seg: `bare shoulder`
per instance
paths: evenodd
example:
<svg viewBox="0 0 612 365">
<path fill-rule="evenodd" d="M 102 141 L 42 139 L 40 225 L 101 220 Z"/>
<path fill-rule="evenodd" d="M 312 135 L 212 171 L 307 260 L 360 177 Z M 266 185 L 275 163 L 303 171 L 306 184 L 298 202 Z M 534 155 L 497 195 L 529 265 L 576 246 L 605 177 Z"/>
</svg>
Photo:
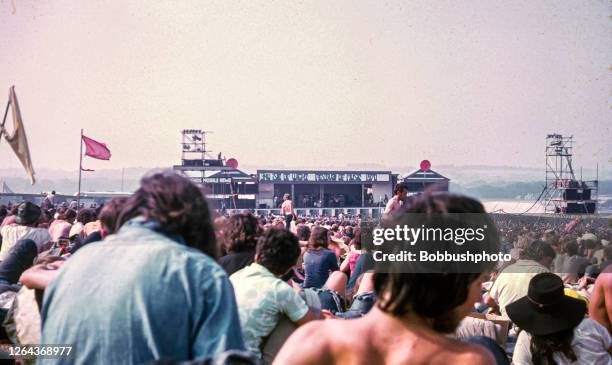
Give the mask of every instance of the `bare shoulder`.
<svg viewBox="0 0 612 365">
<path fill-rule="evenodd" d="M 331 355 L 330 346 L 332 342 L 332 332 L 328 325 L 329 320 L 316 320 L 299 327 L 287 340 L 274 360 L 274 364 L 293 364 L 297 365 L 318 364 L 332 364 L 333 360 Z M 299 352 L 299 356 L 295 355 Z"/>
<path fill-rule="evenodd" d="M 495 358 L 493 357 L 492 353 L 483 346 L 475 344 L 464 344 L 465 348 L 465 352 L 460 356 L 461 360 L 456 362 L 458 364 L 488 365 L 496 364 Z"/>
<path fill-rule="evenodd" d="M 608 265 L 601 273 L 597 278 L 595 282 L 594 291 L 600 291 L 605 292 L 612 287 L 612 265 Z"/>
</svg>

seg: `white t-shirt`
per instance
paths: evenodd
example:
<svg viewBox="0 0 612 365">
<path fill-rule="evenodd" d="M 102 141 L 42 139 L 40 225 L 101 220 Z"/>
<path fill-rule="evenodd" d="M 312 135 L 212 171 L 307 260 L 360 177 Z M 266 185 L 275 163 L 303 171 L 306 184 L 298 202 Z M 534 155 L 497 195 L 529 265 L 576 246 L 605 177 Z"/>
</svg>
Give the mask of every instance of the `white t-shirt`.
<svg viewBox="0 0 612 365">
<path fill-rule="evenodd" d="M 546 268 L 533 260 L 520 260 L 515 263 L 507 267 L 499 274 L 491 288 L 489 294 L 492 299 L 499 305 L 501 315 L 508 320 L 506 306 L 527 295 L 530 280 L 537 274 L 550 271 Z"/>
<path fill-rule="evenodd" d="M 401 209 L 402 204 L 397 195 L 394 195 L 387 203 L 383 214 L 392 215 L 394 214 Z"/>
<path fill-rule="evenodd" d="M 44 244 L 50 241 L 51 237 L 47 230 L 48 229 L 30 227 L 16 224 L 12 224 L 5 226 L 0 230 L 2 236 L 2 246 L 0 249 L 0 261 L 4 260 L 9 252 L 20 239 L 30 239 L 35 242 L 39 252 Z"/>
<path fill-rule="evenodd" d="M 565 356 L 560 353 L 556 353 L 552 356 L 558 365 L 576 365 L 580 364 L 599 365 L 612 365 L 612 358 L 608 352 L 608 350 L 612 344 L 612 339 L 606 328 L 597 322 L 586 317 L 574 330 L 574 335 L 571 344 L 573 350 L 577 358 L 576 362 L 572 363 Z M 518 337 L 513 356 L 513 365 L 533 365 L 530 349 L 531 335 L 523 330 Z"/>
<path fill-rule="evenodd" d="M 85 238 L 83 232 L 83 227 L 84 227 L 83 223 L 79 222 L 75 222 L 72 226 L 69 233 L 68 237 L 72 237 L 75 235 L 79 235 L 79 239 L 81 239 L 81 240 Z"/>
</svg>

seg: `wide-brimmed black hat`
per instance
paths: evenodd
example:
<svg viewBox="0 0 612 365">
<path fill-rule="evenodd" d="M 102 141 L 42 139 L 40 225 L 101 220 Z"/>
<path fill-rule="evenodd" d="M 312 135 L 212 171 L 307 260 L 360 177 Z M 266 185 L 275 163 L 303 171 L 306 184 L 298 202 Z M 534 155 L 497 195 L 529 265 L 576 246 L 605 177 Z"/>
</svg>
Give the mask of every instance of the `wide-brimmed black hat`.
<svg viewBox="0 0 612 365">
<path fill-rule="evenodd" d="M 41 214 L 41 210 L 39 206 L 30 202 L 25 202 L 19 205 L 15 220 L 17 224 L 24 225 L 28 225 L 36 222 L 39 218 Z"/>
<path fill-rule="evenodd" d="M 563 282 L 560 277 L 552 273 L 542 273 L 533 277 L 529 284 L 528 295 L 506 306 L 506 310 L 510 318 L 517 326 L 533 335 L 547 335 L 575 328 L 584 318 L 586 310 L 585 302 L 565 295 Z"/>
</svg>

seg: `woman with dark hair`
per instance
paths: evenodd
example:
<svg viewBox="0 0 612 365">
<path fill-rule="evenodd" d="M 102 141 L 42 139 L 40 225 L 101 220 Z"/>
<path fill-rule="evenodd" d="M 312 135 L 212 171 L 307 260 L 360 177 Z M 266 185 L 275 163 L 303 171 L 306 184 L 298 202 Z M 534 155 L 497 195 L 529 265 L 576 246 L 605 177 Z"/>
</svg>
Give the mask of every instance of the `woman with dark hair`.
<svg viewBox="0 0 612 365">
<path fill-rule="evenodd" d="M 69 259 L 57 277 L 46 290 L 44 304 L 41 311 L 42 325 L 42 344 L 69 343 L 79 349 L 72 358 L 53 359 L 52 363 L 91 364 L 97 363 L 118 364 L 148 363 L 160 359 L 171 359 L 181 361 L 211 356 L 227 350 L 244 348 L 234 293 L 226 273 L 216 262 L 216 243 L 207 202 L 200 188 L 186 177 L 170 172 L 153 174 L 142 179 L 140 188 L 125 202 L 117 220 L 118 232 L 105 238 L 104 243 L 86 245 Z"/>
<path fill-rule="evenodd" d="M 325 227 L 317 226 L 312 229 L 306 252 L 303 257 L 305 275 L 304 288 L 311 288 L 309 287 L 319 288 L 323 287 L 328 279 L 331 272 L 339 270 L 338 262 L 335 253 L 328 249 L 329 232 Z"/>
<path fill-rule="evenodd" d="M 225 247 L 228 254 L 220 258 L 219 263 L 230 276 L 235 272 L 253 263 L 254 259 L 257 242 L 262 230 L 256 217 L 249 213 L 232 215 L 225 224 L 224 229 Z"/>
<path fill-rule="evenodd" d="M 595 321 L 585 317 L 586 311 L 585 302 L 565 295 L 563 282 L 560 277 L 552 273 L 542 273 L 533 277 L 530 282 L 527 296 L 522 298 L 507 306 L 507 311 L 511 320 L 522 329 L 518 337 L 513 356 L 513 365 L 556 365 L 575 364 L 608 365 L 612 364 L 612 339 L 606 328 Z"/>
</svg>

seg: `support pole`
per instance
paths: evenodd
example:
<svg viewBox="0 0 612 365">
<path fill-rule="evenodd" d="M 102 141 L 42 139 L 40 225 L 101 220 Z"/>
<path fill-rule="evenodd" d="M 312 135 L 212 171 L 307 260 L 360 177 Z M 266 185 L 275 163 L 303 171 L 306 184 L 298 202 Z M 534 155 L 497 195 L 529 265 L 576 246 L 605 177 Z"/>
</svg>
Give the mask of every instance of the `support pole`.
<svg viewBox="0 0 612 365">
<path fill-rule="evenodd" d="M 82 161 L 83 155 L 82 151 L 83 139 L 83 129 L 81 129 L 80 142 L 80 148 L 79 169 L 78 187 L 77 200 L 77 211 L 78 211 L 80 207 L 81 189 L 82 169 Z"/>
</svg>

